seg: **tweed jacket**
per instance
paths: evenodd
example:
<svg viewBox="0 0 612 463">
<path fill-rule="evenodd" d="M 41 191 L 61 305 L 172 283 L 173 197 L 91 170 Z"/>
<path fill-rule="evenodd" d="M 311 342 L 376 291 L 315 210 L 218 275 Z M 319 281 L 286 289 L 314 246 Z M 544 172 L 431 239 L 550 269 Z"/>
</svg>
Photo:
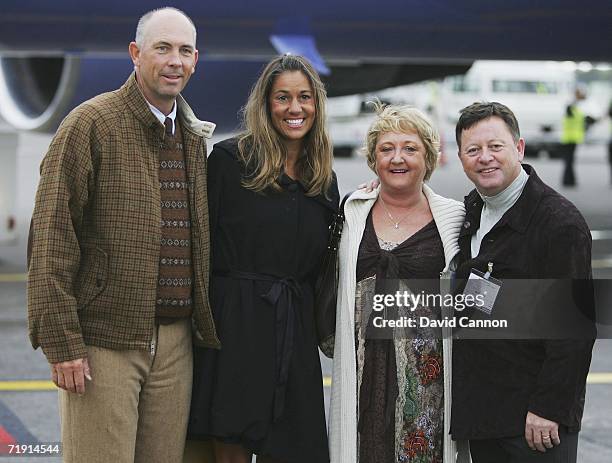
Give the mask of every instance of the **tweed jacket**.
<svg viewBox="0 0 612 463">
<path fill-rule="evenodd" d="M 164 139 L 164 128 L 151 111 L 132 74 L 120 89 L 99 95 L 77 107 L 62 122 L 41 165 L 41 174 L 31 226 L 28 262 L 28 315 L 30 339 L 34 348 L 41 347 L 50 363 L 87 357 L 86 345 L 115 349 L 148 349 L 153 335 L 161 232 L 160 190 L 158 177 L 159 155 Z M 206 145 L 204 137 L 212 136 L 214 124 L 197 120 L 180 94 L 177 101 L 185 149 L 186 170 L 189 183 L 189 205 L 192 224 L 193 288 L 193 313 L 194 335 L 206 346 L 219 347 L 208 300 L 209 258 L 209 233 L 206 174 Z"/>
<path fill-rule="evenodd" d="M 331 463 L 354 463 L 358 462 L 357 447 L 357 370 L 355 350 L 355 302 L 357 258 L 360 244 L 366 224 L 366 219 L 379 194 L 380 188 L 368 193 L 363 190 L 356 191 L 347 200 L 345 206 L 345 221 L 339 249 L 339 260 L 340 264 L 336 322 L 336 326 L 329 419 L 329 439 Z M 459 252 L 458 239 L 465 212 L 464 206 L 460 202 L 437 195 L 429 186 L 423 184 L 423 191 L 427 199 L 443 244 L 445 263 L 441 284 L 443 288 L 447 286 L 454 258 Z M 449 435 L 451 402 L 451 383 L 452 345 L 450 328 L 443 330 L 444 392 L 444 463 L 470 462 L 465 441 L 457 443 L 451 440 Z"/>
</svg>

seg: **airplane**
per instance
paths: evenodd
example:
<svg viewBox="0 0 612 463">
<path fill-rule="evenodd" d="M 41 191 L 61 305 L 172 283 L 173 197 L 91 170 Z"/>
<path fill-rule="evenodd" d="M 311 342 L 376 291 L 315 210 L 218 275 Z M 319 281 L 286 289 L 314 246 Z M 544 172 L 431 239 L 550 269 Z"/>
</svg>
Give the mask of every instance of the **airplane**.
<svg viewBox="0 0 612 463">
<path fill-rule="evenodd" d="M 361 93 L 447 75 L 463 74 L 475 59 L 562 60 L 612 61 L 612 11 L 607 0 L 586 0 L 577 4 L 574 0 L 515 0 L 511 2 L 476 0 L 342 0 L 289 3 L 276 0 L 227 0 L 222 2 L 186 0 L 175 0 L 172 5 L 186 12 L 196 24 L 201 58 L 197 71 L 184 93 L 199 117 L 216 122 L 220 131 L 231 132 L 239 126 L 238 114 L 258 73 L 272 56 L 288 52 L 305 55 L 313 62 L 325 80 L 329 96 Z M 133 69 L 127 53 L 127 44 L 133 39 L 137 20 L 145 12 L 159 5 L 143 0 L 92 2 L 69 0 L 4 0 L 0 17 L 0 115 L 16 129 L 52 132 L 69 110 L 88 98 L 120 86 Z"/>
</svg>

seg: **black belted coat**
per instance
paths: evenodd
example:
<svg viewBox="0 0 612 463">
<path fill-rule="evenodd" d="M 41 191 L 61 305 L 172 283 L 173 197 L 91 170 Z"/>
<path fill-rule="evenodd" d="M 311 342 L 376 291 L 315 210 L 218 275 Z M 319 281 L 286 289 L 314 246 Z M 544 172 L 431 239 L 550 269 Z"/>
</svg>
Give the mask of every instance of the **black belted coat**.
<svg viewBox="0 0 612 463">
<path fill-rule="evenodd" d="M 283 174 L 279 179 L 281 191 L 254 192 L 241 185 L 244 168 L 239 160 L 236 139 L 231 139 L 216 144 L 208 160 L 208 190 L 212 256 L 210 294 L 212 311 L 221 344 L 221 350 L 195 348 L 194 353 L 194 384 L 189 433 L 191 437 L 214 436 L 226 441 L 240 444 L 258 454 L 267 455 L 281 461 L 312 463 L 329 461 L 323 398 L 323 387 L 314 316 L 314 284 L 327 244 L 329 223 L 338 206 L 338 191 L 335 179 L 327 196 L 307 197 L 303 185 Z"/>
</svg>

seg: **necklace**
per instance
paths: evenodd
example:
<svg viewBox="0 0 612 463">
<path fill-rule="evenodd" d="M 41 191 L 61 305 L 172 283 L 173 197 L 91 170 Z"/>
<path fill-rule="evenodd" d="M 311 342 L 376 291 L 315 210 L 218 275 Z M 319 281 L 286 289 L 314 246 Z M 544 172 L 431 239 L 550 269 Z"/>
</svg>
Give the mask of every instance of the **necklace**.
<svg viewBox="0 0 612 463">
<path fill-rule="evenodd" d="M 391 223 L 394 227 L 395 229 L 399 229 L 400 223 L 411 213 L 409 212 L 407 213 L 402 217 L 398 220 L 395 219 L 389 211 L 386 204 L 383 200 L 381 194 L 377 197 L 379 198 L 384 209 Z"/>
</svg>

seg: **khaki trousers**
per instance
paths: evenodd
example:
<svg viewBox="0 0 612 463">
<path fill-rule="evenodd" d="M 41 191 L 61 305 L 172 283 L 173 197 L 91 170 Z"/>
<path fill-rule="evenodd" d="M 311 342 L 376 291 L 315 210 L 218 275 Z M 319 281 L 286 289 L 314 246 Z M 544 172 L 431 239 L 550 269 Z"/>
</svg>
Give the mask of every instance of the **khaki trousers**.
<svg viewBox="0 0 612 463">
<path fill-rule="evenodd" d="M 178 463 L 182 462 L 191 397 L 192 371 L 191 322 L 186 318 L 170 325 L 161 325 L 155 328 L 151 351 L 125 350 L 121 351 L 88 346 L 88 357 L 91 370 L 92 381 L 86 381 L 86 390 L 82 396 L 60 390 L 59 395 L 62 439 L 65 462 L 70 463 Z"/>
</svg>

